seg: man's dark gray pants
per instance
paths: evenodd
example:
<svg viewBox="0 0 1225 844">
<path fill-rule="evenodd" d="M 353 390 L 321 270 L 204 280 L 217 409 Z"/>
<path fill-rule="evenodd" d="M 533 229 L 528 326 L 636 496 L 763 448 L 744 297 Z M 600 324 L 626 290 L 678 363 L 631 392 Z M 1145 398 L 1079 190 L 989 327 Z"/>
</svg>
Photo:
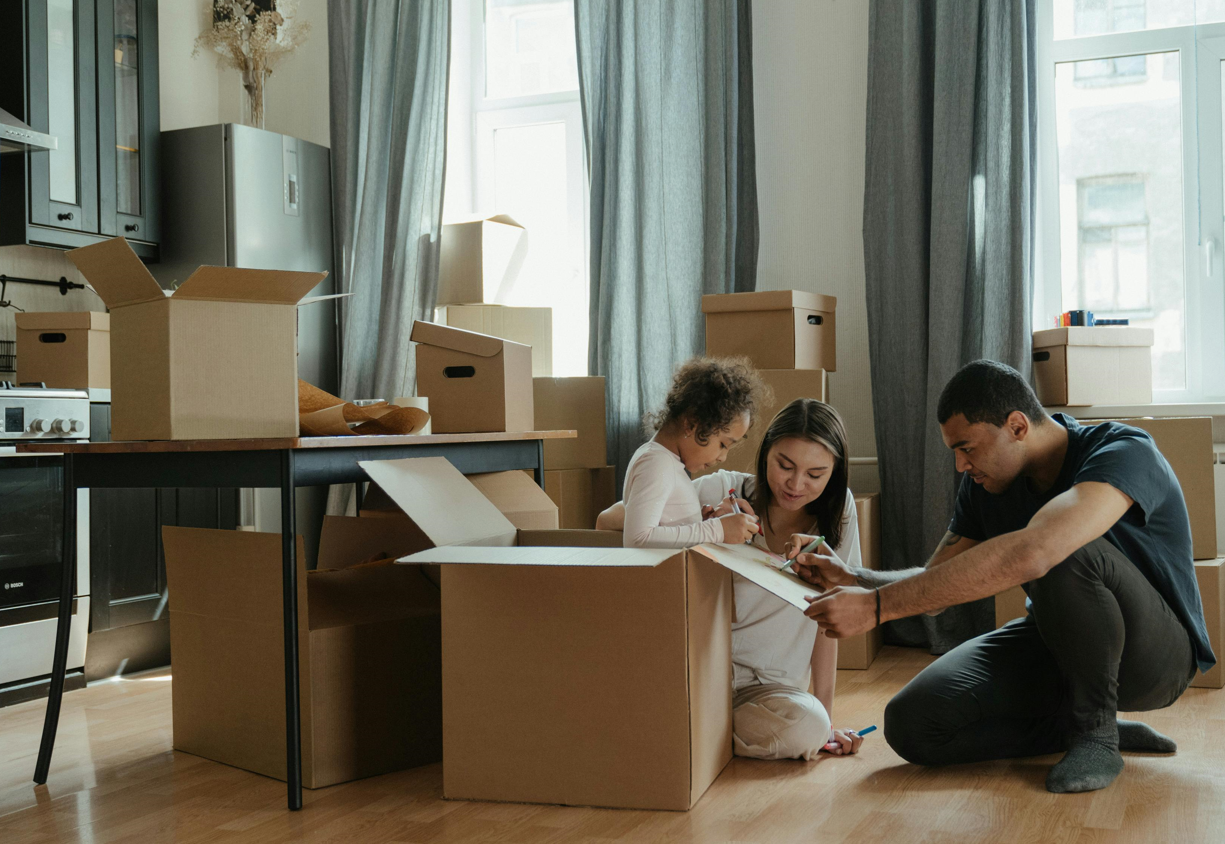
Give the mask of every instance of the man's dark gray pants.
<svg viewBox="0 0 1225 844">
<path fill-rule="evenodd" d="M 1041 578 L 1025 585 L 1032 604 L 1031 614 L 956 647 L 916 676 L 885 708 L 884 731 L 888 743 L 901 757 L 914 764 L 937 765 L 1039 755 L 1067 750 L 1069 736 L 1094 729 L 1124 711 L 1146 711 L 1168 707 L 1184 692 L 1195 670 L 1190 637 L 1169 606 L 1132 562 L 1104 538 L 1085 545 Z"/>
</svg>

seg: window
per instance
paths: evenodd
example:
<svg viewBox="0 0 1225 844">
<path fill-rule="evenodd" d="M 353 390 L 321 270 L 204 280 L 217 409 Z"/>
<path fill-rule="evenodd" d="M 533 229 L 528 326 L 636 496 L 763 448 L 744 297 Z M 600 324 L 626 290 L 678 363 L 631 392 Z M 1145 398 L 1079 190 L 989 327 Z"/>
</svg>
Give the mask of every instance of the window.
<svg viewBox="0 0 1225 844">
<path fill-rule="evenodd" d="M 507 213 L 527 229 L 528 255 L 514 285 L 500 297 L 498 304 L 525 307 L 551 307 L 553 319 L 553 373 L 557 376 L 586 375 L 588 338 L 587 193 L 572 0 L 454 0 L 453 9 L 447 169 L 444 221 Z"/>
<path fill-rule="evenodd" d="M 1225 400 L 1225 282 L 1221 255 L 1225 162 L 1222 92 L 1225 87 L 1225 0 L 1039 0 L 1037 21 L 1038 219 L 1034 327 L 1051 326 L 1058 312 L 1085 308 L 1102 317 L 1123 318 L 1154 330 L 1153 364 L 1154 398 L 1158 401 Z"/>
</svg>

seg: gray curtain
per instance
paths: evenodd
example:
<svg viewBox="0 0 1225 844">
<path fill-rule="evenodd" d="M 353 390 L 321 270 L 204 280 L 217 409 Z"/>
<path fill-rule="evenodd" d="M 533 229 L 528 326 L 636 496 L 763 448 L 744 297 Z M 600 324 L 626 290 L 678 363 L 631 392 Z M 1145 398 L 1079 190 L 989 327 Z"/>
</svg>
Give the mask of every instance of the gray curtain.
<svg viewBox="0 0 1225 844">
<path fill-rule="evenodd" d="M 885 563 L 889 569 L 923 565 L 948 526 L 958 478 L 934 416 L 941 388 L 960 366 L 979 357 L 999 360 L 1029 375 L 1034 162 L 1033 0 L 872 0 L 870 13 L 864 244 L 874 408 L 882 492 Z M 930 616 L 891 624 L 890 637 L 908 644 L 928 644 L 937 654 L 995 626 L 991 599 Z"/>
<path fill-rule="evenodd" d="M 342 302 L 341 396 L 351 399 L 386 398 L 414 394 L 415 361 L 408 339 L 413 319 L 431 319 L 436 297 L 444 180 L 450 0 L 347 0 L 328 4 L 334 227 L 338 290 L 353 294 Z"/>
<path fill-rule="evenodd" d="M 663 403 L 674 365 L 704 350 L 704 326 L 699 304 L 702 294 L 754 290 L 758 239 L 753 139 L 750 3 L 744 0 L 575 0 L 578 58 L 590 185 L 590 372 L 607 378 L 609 459 L 617 465 L 619 486 L 629 457 L 644 440 L 642 415 Z"/>
</svg>

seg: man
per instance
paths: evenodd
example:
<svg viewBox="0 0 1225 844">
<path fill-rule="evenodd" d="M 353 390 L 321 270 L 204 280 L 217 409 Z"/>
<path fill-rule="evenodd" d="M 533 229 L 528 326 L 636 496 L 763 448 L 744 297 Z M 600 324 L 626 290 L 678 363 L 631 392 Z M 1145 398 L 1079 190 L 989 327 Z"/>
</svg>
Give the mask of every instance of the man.
<svg viewBox="0 0 1225 844">
<path fill-rule="evenodd" d="M 977 361 L 961 369 L 945 387 L 938 405 L 938 422 L 962 477 L 949 530 L 925 568 L 884 572 L 850 569 L 831 556 L 803 555 L 797 570 L 826 593 L 811 600 L 807 613 L 835 637 L 854 636 L 888 620 L 937 611 L 1024 585 L 1029 615 L 959 646 L 923 670 L 886 707 L 884 736 L 897 753 L 914 764 L 935 765 L 1066 752 L 1045 781 L 1051 792 L 1080 792 L 1106 788 L 1124 768 L 1120 751 L 1174 753 L 1176 743 L 1144 724 L 1117 720 L 1117 711 L 1147 711 L 1169 706 L 1182 694 L 1196 670 L 1214 666 L 1193 567 L 1189 521 L 1183 495 L 1173 472 L 1146 432 L 1113 422 L 1087 427 L 1062 414 L 1048 416 L 1019 372 L 993 361 Z"/>
</svg>

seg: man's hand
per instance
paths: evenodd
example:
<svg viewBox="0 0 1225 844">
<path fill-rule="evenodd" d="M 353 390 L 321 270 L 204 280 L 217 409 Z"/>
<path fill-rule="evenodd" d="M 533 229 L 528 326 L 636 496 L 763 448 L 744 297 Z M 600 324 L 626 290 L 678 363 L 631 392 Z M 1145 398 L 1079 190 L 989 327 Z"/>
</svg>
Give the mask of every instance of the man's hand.
<svg viewBox="0 0 1225 844">
<path fill-rule="evenodd" d="M 810 603 L 805 615 L 817 622 L 826 636 L 833 638 L 847 638 L 867 632 L 876 626 L 876 595 L 874 590 L 851 586 L 837 586 L 820 596 L 805 596 Z"/>
<path fill-rule="evenodd" d="M 827 590 L 837 586 L 853 586 L 858 584 L 856 576 L 853 572 L 829 547 L 826 543 L 822 543 L 815 553 L 799 554 L 792 562 L 792 569 L 798 577 L 822 590 Z M 814 537 L 799 534 L 792 534 L 785 556 L 791 557 L 795 550 L 805 547 Z"/>
</svg>

